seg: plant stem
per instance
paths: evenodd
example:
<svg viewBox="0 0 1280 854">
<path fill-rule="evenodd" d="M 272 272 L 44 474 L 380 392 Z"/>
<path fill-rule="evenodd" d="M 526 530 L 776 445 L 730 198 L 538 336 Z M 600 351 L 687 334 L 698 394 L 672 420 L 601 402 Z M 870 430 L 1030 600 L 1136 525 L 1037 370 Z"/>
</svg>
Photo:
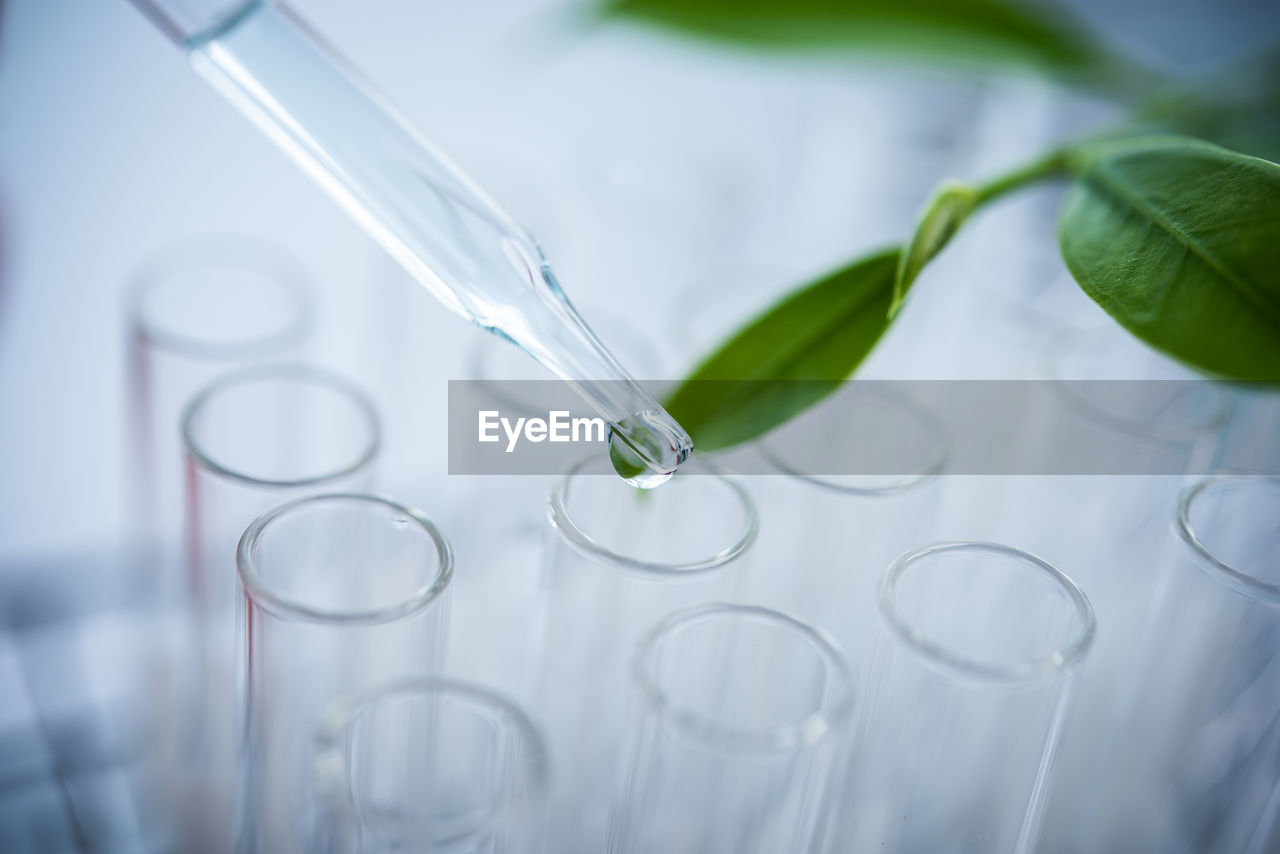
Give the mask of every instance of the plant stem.
<svg viewBox="0 0 1280 854">
<path fill-rule="evenodd" d="M 1067 174 L 1070 151 L 1066 149 L 1058 149 L 1024 166 L 996 178 L 976 188 L 975 208 L 1015 190 L 1039 180 Z"/>
<path fill-rule="evenodd" d="M 1066 174 L 1070 168 L 1074 152 L 1072 148 L 1058 148 L 1030 163 L 976 187 L 948 182 L 938 189 L 917 224 L 915 231 L 903 249 L 894 281 L 893 296 L 888 309 L 888 316 L 891 320 L 898 313 L 913 282 L 927 264 L 946 247 L 974 212 L 989 202 L 1037 181 Z"/>
</svg>

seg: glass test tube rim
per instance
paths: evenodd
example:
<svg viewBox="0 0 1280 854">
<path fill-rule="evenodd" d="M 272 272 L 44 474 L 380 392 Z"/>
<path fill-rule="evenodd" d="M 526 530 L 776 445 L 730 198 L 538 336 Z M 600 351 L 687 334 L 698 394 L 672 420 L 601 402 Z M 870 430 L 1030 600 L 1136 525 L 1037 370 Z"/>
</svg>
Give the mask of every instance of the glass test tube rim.
<svg viewBox="0 0 1280 854">
<path fill-rule="evenodd" d="M 304 339 L 313 319 L 307 294 L 309 278 L 291 256 L 271 243 L 246 235 L 219 233 L 173 243 L 143 261 L 126 286 L 126 300 L 129 324 L 142 343 L 193 359 L 230 362 L 271 355 Z M 271 275 L 272 281 L 281 287 L 293 303 L 292 317 L 275 331 L 234 341 L 203 340 L 175 331 L 146 309 L 148 297 L 164 287 L 172 273 L 191 268 L 193 257 L 233 262 L 227 266 L 261 269 Z"/>
<path fill-rule="evenodd" d="M 336 374 L 315 366 L 299 363 L 278 363 L 251 366 L 221 376 L 196 394 L 184 409 L 181 420 L 182 439 L 186 452 L 205 469 L 223 479 L 249 486 L 272 489 L 317 487 L 344 478 L 361 470 L 377 456 L 382 443 L 382 429 L 376 408 L 368 396 L 355 384 Z M 368 440 L 358 454 L 341 466 L 317 474 L 293 478 L 266 478 L 249 475 L 221 463 L 206 451 L 196 436 L 197 428 L 196 422 L 203 407 L 220 394 L 234 387 L 254 381 L 271 379 L 302 380 L 338 393 L 354 405 L 368 428 Z"/>
<path fill-rule="evenodd" d="M 1205 438 L 1222 428 L 1230 418 L 1235 406 L 1232 393 L 1223 382 L 1204 377 L 1199 380 L 1214 391 L 1215 405 L 1211 413 L 1203 419 L 1189 424 L 1164 427 L 1124 417 L 1095 404 L 1086 395 L 1075 393 L 1074 382 L 1083 382 L 1062 376 L 1060 360 L 1061 354 L 1071 341 L 1096 340 L 1118 332 L 1109 328 L 1087 332 L 1071 329 L 1060 330 L 1040 354 L 1042 372 L 1052 381 L 1052 388 L 1066 405 L 1098 424 L 1136 438 L 1173 445 Z"/>
<path fill-rule="evenodd" d="M 852 669 L 838 642 L 824 630 L 784 612 L 757 605 L 722 602 L 710 602 L 677 611 L 664 618 L 639 641 L 632 659 L 632 671 L 646 699 L 678 732 L 730 752 L 766 753 L 812 747 L 850 724 L 854 708 L 854 677 Z M 747 728 L 730 726 L 669 696 L 655 673 L 655 659 L 661 644 L 669 640 L 675 631 L 726 616 L 750 619 L 787 630 L 802 638 L 817 654 L 823 665 L 826 684 L 819 707 L 798 720 L 760 728 Z"/>
<path fill-rule="evenodd" d="M 903 476 L 898 481 L 879 486 L 857 486 L 829 480 L 823 476 L 801 471 L 790 465 L 770 440 L 768 433 L 758 441 L 758 446 L 763 457 L 781 473 L 808 484 L 839 494 L 865 497 L 888 496 L 903 494 L 926 485 L 943 473 L 950 456 L 944 427 L 927 409 L 904 395 L 887 392 L 879 386 L 869 385 L 872 394 L 887 398 L 918 421 L 929 434 L 937 440 L 936 454 L 918 471 Z"/>
<path fill-rule="evenodd" d="M 449 588 L 454 566 L 452 547 L 437 526 L 421 511 L 386 496 L 358 493 L 325 493 L 302 497 L 273 508 L 257 518 L 246 528 L 236 547 L 236 563 L 238 577 L 251 607 L 257 607 L 277 618 L 298 622 L 352 625 L 380 625 L 426 610 Z M 430 539 L 436 549 L 437 567 L 433 578 L 406 598 L 382 607 L 361 611 L 338 611 L 314 607 L 278 592 L 260 575 L 255 549 L 272 522 L 299 509 L 327 502 L 349 502 L 378 505 L 411 521 Z"/>
<path fill-rule="evenodd" d="M 338 755 L 343 771 L 347 768 L 345 745 L 350 726 L 360 714 L 367 713 L 375 701 L 387 696 L 441 693 L 463 698 L 473 706 L 491 713 L 495 712 L 518 733 L 523 749 L 519 785 L 508 792 L 498 807 L 535 806 L 548 790 L 551 772 L 551 760 L 545 736 L 529 715 L 510 697 L 485 685 L 449 676 L 429 676 L 394 680 L 369 687 L 335 699 L 320 721 L 315 739 L 316 765 L 324 769 Z"/>
<path fill-rule="evenodd" d="M 1180 538 L 1193 554 L 1196 565 L 1214 580 L 1241 595 L 1271 605 L 1280 605 L 1280 583 L 1267 582 L 1238 570 L 1212 552 L 1201 540 L 1191 519 L 1192 506 L 1197 499 L 1218 488 L 1254 488 L 1261 485 L 1265 488 L 1280 490 L 1280 476 L 1255 474 L 1232 473 L 1215 475 L 1202 479 L 1183 490 L 1179 497 L 1174 524 Z"/>
<path fill-rule="evenodd" d="M 745 525 L 737 540 L 715 554 L 700 560 L 666 563 L 644 560 L 621 554 L 596 541 L 575 523 L 567 507 L 570 487 L 575 477 L 597 476 L 583 471 L 589 466 L 600 466 L 600 458 L 594 454 L 580 460 L 557 478 L 548 503 L 547 515 L 550 523 L 576 551 L 590 558 L 644 575 L 674 577 L 685 577 L 713 570 L 732 562 L 746 553 L 757 537 L 759 529 L 758 511 L 746 490 L 724 469 L 702 458 L 692 457 L 682 466 L 676 477 L 711 477 L 728 487 L 743 510 Z M 651 500 L 662 500 L 660 489 L 658 495 L 646 496 Z M 598 475 L 618 477 L 611 471 Z M 694 468 L 706 469 L 704 473 L 695 473 Z"/>
<path fill-rule="evenodd" d="M 882 578 L 878 592 L 879 613 L 882 621 L 897 638 L 922 659 L 949 675 L 980 682 L 1026 685 L 1060 674 L 1080 664 L 1091 646 L 1097 631 L 1096 617 L 1091 603 L 1075 582 L 1051 563 L 1035 555 L 1007 545 L 983 541 L 947 541 L 926 546 L 905 553 L 895 560 Z M 902 577 L 916 562 L 939 555 L 957 551 L 980 552 L 1011 559 L 1048 578 L 1076 613 L 1079 625 L 1073 639 L 1039 658 L 1013 665 L 994 664 L 955 654 L 943 646 L 924 640 L 898 612 L 895 606 L 895 587 Z"/>
</svg>

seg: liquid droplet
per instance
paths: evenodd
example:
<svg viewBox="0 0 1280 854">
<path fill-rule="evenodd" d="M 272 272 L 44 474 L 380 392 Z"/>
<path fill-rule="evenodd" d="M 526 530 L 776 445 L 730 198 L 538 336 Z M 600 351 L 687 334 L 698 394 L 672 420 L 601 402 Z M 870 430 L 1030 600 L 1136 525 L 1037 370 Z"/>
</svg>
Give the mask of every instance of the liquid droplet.
<svg viewBox="0 0 1280 854">
<path fill-rule="evenodd" d="M 611 462 L 618 475 L 632 485 L 644 489 L 651 489 L 668 481 L 692 452 L 692 441 L 686 432 L 663 410 L 646 410 L 623 419 L 611 425 L 609 440 Z"/>
</svg>

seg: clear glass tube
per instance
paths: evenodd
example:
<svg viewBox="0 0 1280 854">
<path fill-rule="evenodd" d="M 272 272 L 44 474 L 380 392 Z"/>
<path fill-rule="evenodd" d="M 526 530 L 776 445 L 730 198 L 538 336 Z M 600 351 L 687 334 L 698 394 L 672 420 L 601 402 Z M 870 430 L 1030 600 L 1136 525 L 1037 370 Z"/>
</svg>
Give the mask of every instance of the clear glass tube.
<svg viewBox="0 0 1280 854">
<path fill-rule="evenodd" d="M 233 613 L 235 584 L 231 565 L 236 541 L 246 525 L 264 510 L 295 496 L 323 489 L 351 489 L 372 487 L 373 466 L 380 444 L 380 426 L 375 409 L 358 387 L 331 373 L 304 365 L 271 365 L 231 373 L 210 384 L 191 400 L 181 422 L 187 461 L 187 544 L 192 595 L 212 612 Z"/>
<path fill-rule="evenodd" d="M 1066 569 L 1088 592 L 1101 626 L 1087 667 L 1076 683 L 1079 701 L 1071 730 L 1065 736 L 1056 797 L 1046 818 L 1046 846 L 1071 839 L 1078 828 L 1078 805 L 1094 799 L 1107 757 L 1128 737 L 1120 728 L 1119 687 L 1143 678 L 1134 652 L 1163 574 L 1169 523 L 1186 475 L 1212 469 L 1235 398 L 1226 386 L 1204 381 L 1117 327 L 1085 332 L 1063 332 L 1051 340 L 1042 357 L 1041 372 L 1063 404 L 1062 411 L 1051 417 L 1074 417 L 1079 436 L 1096 436 L 1119 455 L 1130 453 L 1161 461 L 1163 475 L 1108 475 L 1026 478 L 1000 485 L 1004 510 L 1001 530 L 983 536 L 1016 536 Z"/>
<path fill-rule="evenodd" d="M 190 765 L 179 744 L 194 735 L 180 730 L 184 695 L 200 683 L 191 676 L 188 640 L 187 562 L 184 553 L 184 457 L 181 433 L 182 410 L 201 389 L 221 374 L 268 360 L 295 356 L 310 335 L 315 293 L 311 282 L 292 255 L 271 244 L 239 235 L 209 235 L 172 244 L 146 259 L 128 283 L 126 296 L 127 426 L 133 537 L 143 545 L 135 595 L 145 595 L 148 643 L 135 656 L 143 669 L 141 726 L 148 734 L 145 760 L 157 781 L 159 815 L 174 816 L 183 811 L 172 801 L 180 787 L 169 784 Z M 190 798 L 194 804 L 204 799 L 196 786 Z"/>
<path fill-rule="evenodd" d="M 303 365 L 279 365 L 248 368 L 217 379 L 190 401 L 181 423 L 186 452 L 185 538 L 188 557 L 186 613 L 190 630 L 178 687 L 182 709 L 176 772 L 184 816 L 199 824 L 202 837 L 228 832 L 234 801 L 236 762 L 236 697 L 239 690 L 236 623 L 237 589 L 234 552 L 241 534 L 253 519 L 275 505 L 320 490 L 363 490 L 371 487 L 381 434 L 376 414 L 361 391 L 337 376 Z"/>
<path fill-rule="evenodd" d="M 886 572 L 879 594 L 880 626 L 865 677 L 862 714 L 852 754 L 852 778 L 836 828 L 836 850 L 941 851 L 992 854 L 1033 850 L 1054 770 L 1056 749 L 1070 714 L 1072 677 L 1091 646 L 1096 628 L 1091 605 L 1073 582 L 1051 565 L 1026 553 L 994 543 L 942 543 L 902 555 Z"/>
<path fill-rule="evenodd" d="M 765 519 L 804 519 L 804 524 L 766 524 L 754 549 L 757 567 L 744 593 L 746 599 L 786 610 L 832 633 L 852 659 L 859 660 L 874 607 L 874 591 L 885 566 L 905 550 L 939 538 L 946 480 L 938 475 L 945 472 L 949 451 L 945 429 L 927 403 L 910 394 L 911 381 L 855 380 L 746 448 L 726 450 L 727 466 L 740 461 L 753 475 L 743 480 Z M 686 290 L 676 302 L 679 307 L 671 332 L 690 365 L 734 328 L 777 300 L 789 280 L 774 269 L 746 267 Z M 839 474 L 875 470 L 883 473 Z"/>
<path fill-rule="evenodd" d="M 712 603 L 681 611 L 663 620 L 639 646 L 633 665 L 635 711 L 627 738 L 629 760 L 611 813 L 608 851 L 613 854 L 799 852 L 818 851 L 840 764 L 841 751 L 853 710 L 853 677 L 844 656 L 824 633 L 779 612 L 759 607 Z"/>
<path fill-rule="evenodd" d="M 335 854 L 379 854 L 383 852 L 473 852 L 477 854 L 535 854 L 542 850 L 548 778 L 548 758 L 541 733 L 516 704 L 484 687 L 445 678 L 421 678 L 380 685 L 336 700 L 325 713 L 318 730 L 314 768 L 317 789 L 326 815 L 323 848 Z"/>
<path fill-rule="evenodd" d="M 1097 796 L 1088 802 L 1090 810 L 1078 818 L 1069 845 L 1087 845 L 1092 850 L 1157 850 L 1180 854 L 1207 850 L 1227 854 L 1261 854 L 1280 847 L 1280 626 L 1280 477 L 1220 476 L 1200 480 L 1180 495 L 1163 592 L 1153 591 L 1153 613 L 1139 658 L 1138 676 L 1125 695 L 1126 713 L 1110 746 Z"/>
<path fill-rule="evenodd" d="M 456 581 L 450 667 L 493 686 L 519 691 L 521 680 L 528 680 L 531 666 L 536 665 L 536 645 L 528 643 L 540 581 L 537 561 L 529 558 L 541 554 L 546 523 L 546 500 L 556 480 L 555 474 L 502 477 L 450 477 L 450 486 L 465 485 L 471 513 L 483 513 L 485 525 L 462 525 L 454 543 L 469 569 Z M 522 414 L 545 408 L 549 374 L 510 344 L 492 336 L 473 336 L 468 354 L 468 377 L 474 380 L 504 382 L 494 400 Z M 594 311 L 587 312 L 627 364 L 643 369 L 645 378 L 663 376 L 659 354 L 653 350 L 652 341 L 626 325 L 624 319 L 605 309 Z M 526 389 L 520 380 L 531 380 Z"/>
<path fill-rule="evenodd" d="M 128 421 L 136 534 L 156 557 L 156 581 L 162 603 L 173 608 L 181 591 L 182 451 L 180 428 L 182 409 L 201 388 L 222 373 L 266 360 L 295 355 L 307 335 L 312 309 L 311 284 L 294 259 L 273 246 L 245 237 L 217 236 L 175 244 L 147 260 L 129 285 L 127 348 Z"/>
<path fill-rule="evenodd" d="M 618 744 L 623 731 L 627 662 L 634 645 L 656 620 L 676 609 L 707 601 L 734 598 L 759 524 L 753 503 L 741 486 L 696 459 L 689 463 L 705 473 L 680 474 L 660 490 L 642 494 L 614 477 L 603 476 L 608 464 L 591 458 L 572 468 L 555 486 L 548 509 L 551 527 L 544 557 L 541 666 L 533 671 L 532 709 L 546 723 L 558 769 L 552 797 L 550 850 L 596 852 L 603 846 L 610 790 L 620 761 Z"/>
<path fill-rule="evenodd" d="M 262 0 L 133 0 L 134 5 L 170 38 L 179 43 L 206 38 L 211 34 L 262 2 Z"/>
<path fill-rule="evenodd" d="M 243 845 L 248 851 L 309 852 L 317 849 L 322 821 L 312 770 L 314 743 L 325 709 L 340 696 L 392 679 L 430 676 L 440 670 L 447 632 L 449 583 L 453 572 L 452 551 L 440 531 L 422 513 L 386 498 L 352 494 L 327 494 L 303 498 L 269 511 L 247 527 L 235 553 L 241 592 L 240 622 L 247 677 L 244 705 L 246 725 Z"/>
<path fill-rule="evenodd" d="M 1082 436 L 1095 436 L 1118 457 L 1133 451 L 1145 454 L 1167 475 L 1104 475 L 1072 477 L 1027 477 L 1002 484 L 999 513 L 993 514 L 989 505 L 976 508 L 986 519 L 1001 516 L 1002 532 L 1024 531 L 1034 539 L 1035 548 L 1074 570 L 1072 575 L 1088 588 L 1108 633 L 1129 625 L 1133 596 L 1143 597 L 1157 572 L 1152 560 L 1164 542 L 1170 516 L 1185 475 L 1212 467 L 1232 407 L 1233 395 L 1225 385 L 1201 381 L 1182 366 L 1153 351 L 1121 329 L 1111 327 L 1090 333 L 1064 332 L 1053 339 L 1041 355 L 1040 375 L 1063 404 L 1044 415 L 1048 418 L 1069 418 Z M 1105 637 L 1090 669 L 1109 656 Z M 1077 534 L 1082 528 L 1092 532 L 1087 540 Z M 1138 383 L 1146 383 L 1141 394 L 1133 393 Z M 1057 524 L 1063 518 L 1073 519 L 1072 526 Z M 1112 608 L 1117 619 L 1108 620 Z"/>
<path fill-rule="evenodd" d="M 784 477 L 749 478 L 748 487 L 767 518 L 805 520 L 803 525 L 776 525 L 764 530 L 756 550 L 761 570 L 753 575 L 748 598 L 794 613 L 832 633 L 852 659 L 861 659 L 868 626 L 874 618 L 875 588 L 885 567 L 906 550 L 937 538 L 948 449 L 943 429 L 928 408 L 904 394 L 905 385 L 853 382 L 819 405 L 768 434 L 758 445 L 765 462 Z M 880 475 L 817 475 L 804 472 L 842 471 L 842 451 L 854 443 L 857 455 L 866 455 L 872 442 L 895 473 Z"/>
</svg>

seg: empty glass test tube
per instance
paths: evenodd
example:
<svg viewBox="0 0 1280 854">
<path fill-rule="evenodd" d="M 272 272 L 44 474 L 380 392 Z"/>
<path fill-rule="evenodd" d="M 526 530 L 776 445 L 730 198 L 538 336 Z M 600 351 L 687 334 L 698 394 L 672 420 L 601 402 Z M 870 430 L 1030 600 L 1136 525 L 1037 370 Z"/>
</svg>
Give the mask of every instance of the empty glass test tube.
<svg viewBox="0 0 1280 854">
<path fill-rule="evenodd" d="M 1072 844 L 1098 850 L 1157 850 L 1180 854 L 1207 850 L 1227 854 L 1263 854 L 1280 845 L 1280 477 L 1238 475 L 1203 478 L 1180 496 L 1163 590 L 1152 590 L 1152 619 L 1139 656 L 1138 677 L 1129 687 L 1127 713 L 1117 727 L 1090 811 L 1077 817 Z"/>
<path fill-rule="evenodd" d="M 757 446 L 767 467 L 783 476 L 751 478 L 746 483 L 767 519 L 804 519 L 804 524 L 766 526 L 756 547 L 759 571 L 753 574 L 749 599 L 787 610 L 830 632 L 854 660 L 860 660 L 875 607 L 875 590 L 885 567 L 906 550 L 937 538 L 947 446 L 943 428 L 931 412 L 890 382 L 852 382 L 821 404 L 768 434 Z M 873 455 L 883 469 L 858 465 Z"/>
<path fill-rule="evenodd" d="M 884 575 L 879 596 L 880 626 L 863 684 L 863 709 L 852 752 L 851 781 L 837 816 L 834 850 L 939 851 L 995 854 L 1033 851 L 1054 769 L 1055 752 L 1071 709 L 1073 674 L 1089 650 L 1095 627 L 1091 605 L 1077 587 L 1055 567 L 1031 555 L 997 544 L 964 542 L 933 545 L 901 556 Z"/>
<path fill-rule="evenodd" d="M 548 778 L 548 759 L 542 735 L 518 705 L 485 687 L 439 677 L 394 681 L 337 699 L 326 711 L 317 733 L 314 772 L 324 814 L 323 849 L 334 854 L 378 854 L 409 851 L 433 854 L 464 851 L 479 854 L 537 854 L 542 850 Z"/>
<path fill-rule="evenodd" d="M 204 389 L 187 407 L 182 427 L 186 456 L 186 508 L 185 537 L 188 559 L 186 612 L 189 629 L 179 681 L 178 747 L 173 771 L 184 784 L 175 787 L 185 802 L 181 810 L 202 838 L 224 833 L 230 826 L 236 767 L 236 700 L 240 690 L 237 614 L 236 545 L 245 528 L 260 514 L 293 498 L 323 490 L 362 490 L 370 487 L 381 434 L 375 412 L 359 389 L 337 376 L 313 368 L 294 365 L 251 367 L 222 377 Z"/>
<path fill-rule="evenodd" d="M 202 390 L 187 406 L 181 427 L 186 453 L 186 534 L 191 594 L 203 614 L 233 615 L 235 586 L 233 564 L 235 544 L 250 521 L 270 507 L 297 496 L 322 490 L 371 488 L 374 475 L 373 467 L 382 438 L 377 413 L 361 389 L 339 376 L 311 366 L 282 364 L 250 368 L 223 376 Z"/>
<path fill-rule="evenodd" d="M 626 740 L 629 758 L 612 809 L 607 850 L 613 854 L 739 854 L 818 851 L 832 797 L 838 788 L 842 751 L 853 711 L 853 676 L 841 652 L 825 634 L 787 615 L 762 607 L 713 603 L 680 611 L 663 620 L 639 646 L 632 665 L 633 708 Z"/>
<path fill-rule="evenodd" d="M 758 527 L 755 507 L 740 485 L 696 459 L 689 463 L 702 473 L 681 474 L 661 489 L 646 494 L 607 474 L 607 462 L 593 458 L 581 462 L 558 481 L 548 509 L 551 525 L 545 555 L 541 666 L 535 669 L 534 712 L 546 725 L 557 768 L 551 803 L 550 849 L 560 852 L 597 852 L 603 847 L 610 793 L 619 763 L 629 656 L 644 632 L 671 611 L 703 601 L 733 599 Z"/>
<path fill-rule="evenodd" d="M 176 244 L 147 259 L 131 281 L 128 298 L 128 420 L 137 533 L 156 556 L 158 603 L 171 609 L 181 601 L 183 559 L 181 551 L 183 461 L 180 425 L 183 408 L 202 387 L 229 370 L 295 354 L 307 337 L 313 292 L 306 275 L 288 254 L 271 245 L 240 236 L 211 236 Z"/>
<path fill-rule="evenodd" d="M 452 551 L 439 530 L 418 511 L 386 498 L 352 494 L 327 494 L 303 498 L 269 511 L 247 527 L 236 551 L 241 592 L 240 625 L 248 680 L 243 701 L 246 724 L 241 839 L 244 850 L 270 852 L 309 852 L 317 849 L 323 830 L 312 765 L 314 741 L 326 708 L 340 696 L 392 679 L 429 676 L 440 671 L 447 631 L 449 583 L 453 572 Z"/>
<path fill-rule="evenodd" d="M 1164 575 L 1169 522 L 1186 477 L 1211 471 L 1235 397 L 1228 387 L 1199 377 L 1115 327 L 1089 332 L 1062 332 L 1051 341 L 1043 356 L 1042 373 L 1061 404 L 1049 416 L 1069 424 L 1079 437 L 1093 437 L 1116 458 L 1099 460 L 1100 473 L 1087 476 L 1023 478 L 1001 485 L 997 498 L 1006 502 L 1005 529 L 994 536 L 1018 536 L 1035 550 L 1071 567 L 1073 579 L 1087 590 L 1100 626 L 1086 668 L 1079 674 L 1077 708 L 1063 746 L 1057 782 L 1059 797 L 1055 798 L 1046 817 L 1045 844 L 1052 849 L 1060 840 L 1070 840 L 1077 830 L 1077 805 L 1098 793 L 1099 765 L 1116 747 L 1105 742 L 1116 729 L 1123 687 L 1143 678 L 1134 654 L 1155 591 Z M 1126 458 L 1149 460 L 1156 474 L 1124 474 Z"/>
</svg>

